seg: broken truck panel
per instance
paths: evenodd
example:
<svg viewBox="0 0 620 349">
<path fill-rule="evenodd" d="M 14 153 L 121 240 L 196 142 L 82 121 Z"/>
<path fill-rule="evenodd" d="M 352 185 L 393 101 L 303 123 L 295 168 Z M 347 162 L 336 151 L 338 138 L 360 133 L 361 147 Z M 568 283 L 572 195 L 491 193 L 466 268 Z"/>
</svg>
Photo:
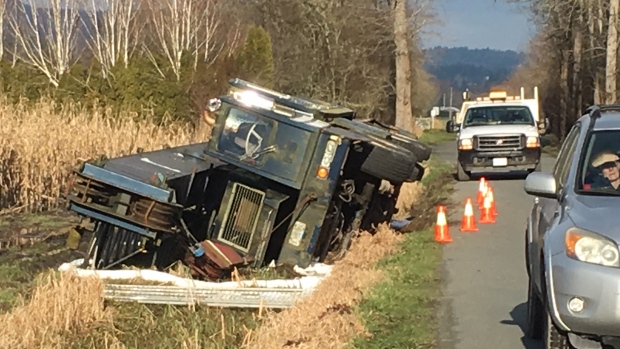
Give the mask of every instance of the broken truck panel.
<svg viewBox="0 0 620 349">
<path fill-rule="evenodd" d="M 121 263 L 145 264 L 163 269 L 180 259 L 190 266 L 196 278 L 224 279 L 234 267 L 260 267 L 273 261 L 290 266 L 308 267 L 313 261 L 323 262 L 331 255 L 342 258 L 357 230 L 373 230 L 381 223 L 388 222 L 396 211 L 396 202 L 401 185 L 408 181 L 416 181 L 420 174 L 418 160 L 426 150 L 424 144 L 397 129 L 353 121 L 355 111 L 327 103 L 283 94 L 234 78 L 229 94 L 211 100 L 208 109 L 215 126 L 208 142 L 131 155 L 108 160 L 101 166 L 86 164 L 77 172 L 68 192 L 69 209 L 96 222 L 88 260 L 92 260 L 95 268 L 110 268 Z"/>
</svg>

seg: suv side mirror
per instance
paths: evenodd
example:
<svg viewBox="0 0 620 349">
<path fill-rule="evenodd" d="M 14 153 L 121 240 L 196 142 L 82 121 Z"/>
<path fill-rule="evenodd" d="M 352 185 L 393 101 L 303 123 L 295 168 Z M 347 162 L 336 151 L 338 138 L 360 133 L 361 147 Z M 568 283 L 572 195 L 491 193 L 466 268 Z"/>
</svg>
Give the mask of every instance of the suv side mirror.
<svg viewBox="0 0 620 349">
<path fill-rule="evenodd" d="M 526 178 L 524 184 L 524 189 L 527 194 L 540 197 L 556 199 L 557 197 L 557 184 L 555 178 L 552 173 L 538 172 L 531 172 Z"/>
</svg>

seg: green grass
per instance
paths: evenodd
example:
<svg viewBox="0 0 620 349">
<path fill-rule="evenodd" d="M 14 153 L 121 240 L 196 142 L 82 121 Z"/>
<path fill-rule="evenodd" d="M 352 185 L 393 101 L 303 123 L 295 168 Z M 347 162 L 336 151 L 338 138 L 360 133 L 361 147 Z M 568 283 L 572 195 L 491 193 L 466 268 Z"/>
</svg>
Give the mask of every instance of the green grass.
<svg viewBox="0 0 620 349">
<path fill-rule="evenodd" d="M 449 164 L 435 159 L 431 159 L 432 171 L 424 179 L 425 191 L 422 195 L 427 198 L 423 206 L 423 215 L 415 215 L 423 221 L 418 223 L 416 231 L 408 234 L 402 244 L 399 252 L 380 261 L 377 266 L 386 271 L 385 279 L 374 287 L 357 309 L 358 313 L 371 337 L 358 337 L 351 345 L 356 349 L 419 348 L 435 348 L 436 335 L 438 328 L 437 307 L 441 289 L 441 276 L 438 271 L 442 258 L 442 246 L 434 241 L 433 227 L 435 215 L 434 207 L 438 204 L 447 204 L 450 197 L 449 193 L 453 185 L 452 168 Z"/>
<path fill-rule="evenodd" d="M 358 338 L 354 343 L 355 348 L 361 349 L 390 348 L 433 348 L 435 343 L 435 335 L 437 330 L 436 311 L 436 303 L 439 295 L 441 281 L 437 271 L 437 267 L 441 261 L 441 246 L 434 241 L 432 228 L 409 234 L 402 244 L 402 250 L 397 254 L 381 261 L 379 266 L 388 271 L 386 280 L 376 286 L 371 293 L 360 306 L 359 310 L 368 332 L 373 336 L 369 338 Z"/>
<path fill-rule="evenodd" d="M 441 143 L 452 141 L 456 140 L 456 133 L 448 133 L 444 130 L 432 129 L 430 130 L 425 130 L 423 134 L 419 138 L 421 141 L 430 145 L 435 145 Z"/>
</svg>

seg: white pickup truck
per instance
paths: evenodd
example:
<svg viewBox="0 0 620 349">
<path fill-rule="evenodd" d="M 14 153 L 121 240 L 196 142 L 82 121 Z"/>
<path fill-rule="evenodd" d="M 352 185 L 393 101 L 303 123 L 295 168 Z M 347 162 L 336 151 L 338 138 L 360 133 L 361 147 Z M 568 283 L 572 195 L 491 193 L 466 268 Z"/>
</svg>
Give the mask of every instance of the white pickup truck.
<svg viewBox="0 0 620 349">
<path fill-rule="evenodd" d="M 538 89 L 534 86 L 534 98 L 526 99 L 522 87 L 520 96 L 508 96 L 506 91 L 491 91 L 488 97 L 479 97 L 474 101 L 465 101 L 454 122 L 449 122 L 447 128 L 449 132 L 457 132 L 457 180 L 462 181 L 470 180 L 472 171 L 483 172 L 490 169 L 525 170 L 529 172 L 539 171 L 541 154 L 540 136 L 546 133 L 549 129 L 549 121 L 541 118 L 539 104 Z"/>
</svg>

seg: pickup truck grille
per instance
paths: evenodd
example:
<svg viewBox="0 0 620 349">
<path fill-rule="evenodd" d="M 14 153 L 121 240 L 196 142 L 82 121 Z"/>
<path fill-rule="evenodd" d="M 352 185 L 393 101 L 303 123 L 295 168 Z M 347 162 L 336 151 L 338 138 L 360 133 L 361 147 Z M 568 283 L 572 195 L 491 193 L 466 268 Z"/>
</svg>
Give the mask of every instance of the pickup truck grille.
<svg viewBox="0 0 620 349">
<path fill-rule="evenodd" d="M 475 136 L 475 140 L 474 142 L 476 150 L 487 151 L 492 151 L 511 150 L 520 149 L 523 147 L 521 135 L 502 135 L 500 136 Z"/>
<path fill-rule="evenodd" d="M 253 238 L 265 195 L 263 192 L 238 183 L 234 183 L 231 193 L 232 197 L 227 208 L 226 214 L 220 231 L 217 239 L 245 252 L 248 252 Z"/>
</svg>

